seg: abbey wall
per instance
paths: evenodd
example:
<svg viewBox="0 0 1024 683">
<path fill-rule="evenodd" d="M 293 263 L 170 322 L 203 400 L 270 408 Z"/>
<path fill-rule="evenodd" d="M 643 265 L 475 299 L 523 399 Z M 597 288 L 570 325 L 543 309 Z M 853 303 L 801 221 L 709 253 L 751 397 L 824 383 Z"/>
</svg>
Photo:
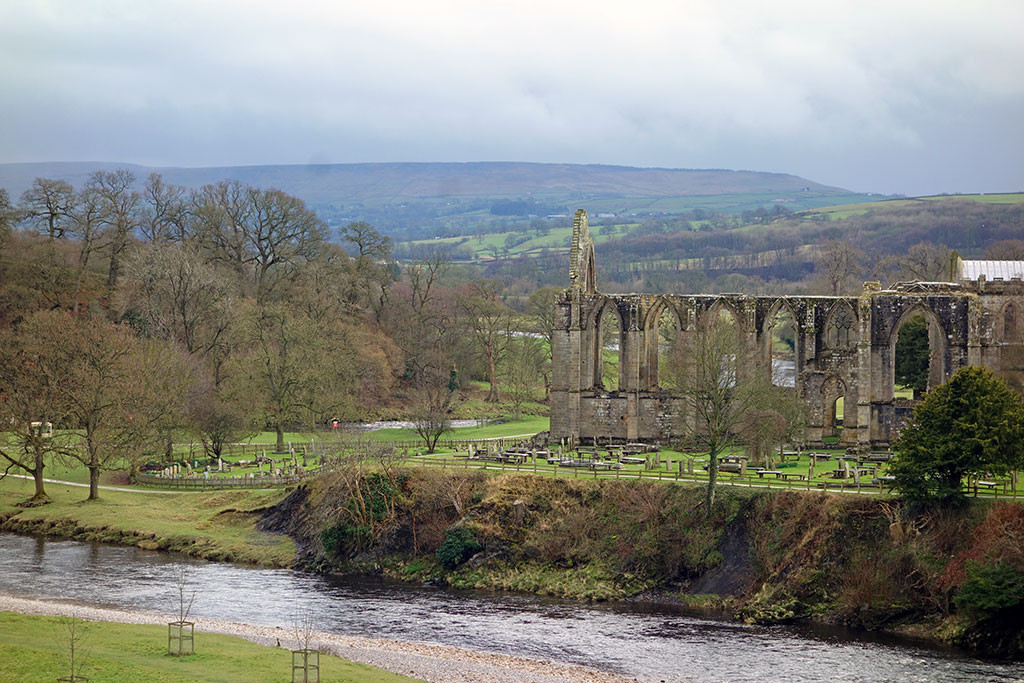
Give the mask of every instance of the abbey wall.
<svg viewBox="0 0 1024 683">
<path fill-rule="evenodd" d="M 940 385 L 963 365 L 983 365 L 998 372 L 1019 392 L 1024 386 L 1024 262 L 954 261 L 950 282 L 910 282 L 883 291 L 876 283 L 866 283 L 861 296 L 795 296 L 603 294 L 597 290 L 594 247 L 584 210 L 576 212 L 570 258 L 570 285 L 556 305 L 557 321 L 552 337 L 551 439 L 584 442 L 595 440 L 668 441 L 687 432 L 686 401 L 659 383 L 659 355 L 665 353 L 663 327 L 668 319 L 677 338 L 698 334 L 725 311 L 732 317 L 753 370 L 779 376 L 780 362 L 773 362 L 773 329 L 783 311 L 793 330 L 792 360 L 781 369 L 792 379 L 775 383 L 789 384 L 807 406 L 807 445 L 820 446 L 824 437 L 837 434 L 837 406 L 842 405 L 841 443 L 871 448 L 888 444 L 911 412 L 911 400 L 894 396 L 895 343 L 902 323 L 920 314 L 927 322 L 930 354 L 928 389 Z M 618 383 L 605 378 L 604 351 L 617 345 L 606 335 L 609 327 L 618 329 Z M 1009 277 L 989 277 L 991 271 Z"/>
</svg>

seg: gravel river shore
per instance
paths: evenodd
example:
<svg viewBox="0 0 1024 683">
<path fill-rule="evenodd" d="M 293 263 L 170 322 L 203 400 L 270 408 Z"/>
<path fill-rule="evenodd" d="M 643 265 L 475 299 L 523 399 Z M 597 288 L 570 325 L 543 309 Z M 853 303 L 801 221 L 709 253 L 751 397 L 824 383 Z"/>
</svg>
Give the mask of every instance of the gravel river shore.
<svg viewBox="0 0 1024 683">
<path fill-rule="evenodd" d="M 313 639 L 319 650 L 347 659 L 379 667 L 394 672 L 437 683 L 479 683 L 483 682 L 508 683 L 627 683 L 637 679 L 565 664 L 441 645 L 421 644 L 318 632 Z M 96 607 L 67 602 L 29 599 L 0 594 L 0 611 L 52 616 L 73 616 L 84 620 L 145 624 L 166 624 L 172 617 L 150 612 Z M 292 635 L 288 629 L 198 618 L 196 622 L 197 636 L 204 631 L 238 636 L 262 645 L 290 647 Z"/>
</svg>

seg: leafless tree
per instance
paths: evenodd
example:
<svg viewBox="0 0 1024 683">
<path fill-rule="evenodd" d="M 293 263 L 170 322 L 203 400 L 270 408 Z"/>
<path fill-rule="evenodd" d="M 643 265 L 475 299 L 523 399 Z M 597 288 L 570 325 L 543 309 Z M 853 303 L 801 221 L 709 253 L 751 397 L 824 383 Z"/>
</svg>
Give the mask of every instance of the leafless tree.
<svg viewBox="0 0 1024 683">
<path fill-rule="evenodd" d="M 867 258 L 865 253 L 847 240 L 836 239 L 825 243 L 819 250 L 815 259 L 815 270 L 824 290 L 828 295 L 835 296 L 848 292 L 855 277 L 863 272 L 865 262 Z"/>
<path fill-rule="evenodd" d="M 224 181 L 201 189 L 193 198 L 197 238 L 212 257 L 230 263 L 241 272 L 249 271 L 253 279 L 257 303 L 264 304 L 300 261 L 314 257 L 320 252 L 326 228 L 322 221 L 299 199 L 278 190 L 264 190 L 245 186 L 235 181 Z"/>
<path fill-rule="evenodd" d="M 505 355 L 512 339 L 512 312 L 500 299 L 500 284 L 486 279 L 470 284 L 462 294 L 460 301 L 464 320 L 470 337 L 473 341 L 476 353 L 483 361 L 486 369 L 489 389 L 486 401 L 495 402 L 499 399 L 497 370 Z"/>
<path fill-rule="evenodd" d="M 711 516 L 718 470 L 718 459 L 722 452 L 739 441 L 743 423 L 752 414 L 767 407 L 770 400 L 770 378 L 751 366 L 752 355 L 745 346 L 740 331 L 730 322 L 719 318 L 674 346 L 665 371 L 671 383 L 683 397 L 687 410 L 686 426 L 693 441 L 701 445 L 709 455 L 708 472 L 709 478 L 705 501 L 705 515 Z"/>
<path fill-rule="evenodd" d="M 1020 239 L 1007 239 L 991 244 L 985 251 L 985 258 L 995 260 L 1024 260 L 1024 240 Z"/>
<path fill-rule="evenodd" d="M 70 378 L 70 368 L 53 354 L 47 352 L 50 338 L 60 334 L 64 318 L 58 314 L 45 312 L 35 314 L 14 330 L 6 330 L 0 333 L 0 412 L 0 462 L 6 467 L 0 474 L 0 480 L 14 467 L 32 475 L 36 491 L 27 504 L 34 505 L 48 502 L 43 479 L 44 468 L 55 458 L 70 456 L 73 447 L 72 438 L 66 431 L 51 432 L 52 424 L 64 424 L 69 408 L 63 389 Z"/>
<path fill-rule="evenodd" d="M 180 623 L 187 621 L 194 603 L 197 590 L 192 586 L 191 575 L 191 570 L 188 565 L 182 563 L 178 563 L 173 566 L 172 575 L 173 583 L 176 594 L 176 601 L 177 621 Z"/>
<path fill-rule="evenodd" d="M 185 242 L 189 228 L 188 217 L 188 199 L 186 187 L 166 183 L 159 173 L 151 173 L 148 177 L 142 193 L 142 208 L 140 220 L 140 229 L 143 239 L 154 244 L 162 244 L 172 241 Z"/>
<path fill-rule="evenodd" d="M 107 284 L 111 292 L 115 289 L 120 276 L 123 254 L 129 243 L 129 239 L 138 222 L 138 211 L 140 196 L 133 188 L 137 177 L 128 169 L 119 169 L 114 171 L 94 171 L 86 184 L 86 190 L 93 192 L 98 196 L 102 213 L 101 219 L 108 229 L 110 235 L 109 244 L 110 263 Z"/>
<path fill-rule="evenodd" d="M 63 238 L 68 227 L 71 208 L 74 202 L 74 189 L 67 181 L 42 178 L 36 178 L 29 189 L 24 192 L 21 197 L 24 218 L 32 223 L 41 227 L 50 240 Z"/>
<path fill-rule="evenodd" d="M 508 348 L 500 374 L 504 391 L 512 405 L 515 421 L 521 418 L 523 404 L 531 399 L 540 377 L 541 367 L 544 361 L 540 340 L 530 337 L 519 337 L 512 340 Z"/>
<path fill-rule="evenodd" d="M 893 255 L 880 259 L 876 267 L 876 275 L 890 285 L 895 282 L 908 280 L 945 282 L 951 279 L 951 252 L 946 246 L 926 242 L 922 242 L 909 247 L 905 254 Z"/>
<path fill-rule="evenodd" d="M 54 638 L 61 650 L 67 662 L 69 675 L 59 680 L 71 682 L 89 680 L 81 674 L 90 652 L 86 644 L 89 637 L 90 624 L 82 619 L 75 616 L 63 616 L 56 619 Z"/>
</svg>

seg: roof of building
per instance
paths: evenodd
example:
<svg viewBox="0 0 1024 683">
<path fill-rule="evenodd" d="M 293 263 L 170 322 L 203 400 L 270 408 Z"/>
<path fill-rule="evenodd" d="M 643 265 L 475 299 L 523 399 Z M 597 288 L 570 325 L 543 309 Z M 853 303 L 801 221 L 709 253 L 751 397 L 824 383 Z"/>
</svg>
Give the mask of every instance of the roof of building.
<svg viewBox="0 0 1024 683">
<path fill-rule="evenodd" d="M 1016 260 L 960 260 L 959 278 L 963 280 L 977 281 L 982 274 L 988 282 L 998 278 L 1008 280 L 1015 278 L 1024 278 L 1024 261 Z"/>
</svg>

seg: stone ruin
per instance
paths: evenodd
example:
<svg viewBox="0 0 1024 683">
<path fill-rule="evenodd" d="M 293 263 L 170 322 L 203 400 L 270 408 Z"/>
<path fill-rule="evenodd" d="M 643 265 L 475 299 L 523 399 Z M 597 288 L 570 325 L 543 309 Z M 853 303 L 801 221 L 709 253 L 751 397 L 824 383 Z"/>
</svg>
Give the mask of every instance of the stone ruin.
<svg viewBox="0 0 1024 683">
<path fill-rule="evenodd" d="M 796 296 L 604 294 L 597 290 L 595 253 L 585 210 L 575 212 L 569 267 L 570 284 L 556 304 L 556 322 L 551 341 L 552 366 L 550 441 L 581 443 L 613 440 L 665 442 L 685 434 L 685 401 L 659 386 L 659 325 L 669 315 L 678 335 L 694 335 L 725 311 L 730 312 L 757 368 L 773 373 L 772 332 L 780 311 L 790 314 L 795 338 L 791 384 L 807 406 L 806 445 L 822 448 L 824 438 L 837 434 L 836 399 L 844 398 L 840 445 L 864 448 L 887 447 L 912 409 L 912 400 L 894 397 L 895 346 L 899 329 L 908 319 L 920 315 L 927 321 L 930 354 L 928 389 L 942 384 L 962 365 L 980 365 L 993 369 L 1019 392 L 1024 385 L 1024 261 L 964 261 L 954 253 L 948 282 L 907 282 L 883 290 L 878 283 L 867 282 L 860 296 Z M 602 340 L 608 324 L 617 320 L 619 357 L 617 389 L 606 389 L 603 383 Z"/>
</svg>

